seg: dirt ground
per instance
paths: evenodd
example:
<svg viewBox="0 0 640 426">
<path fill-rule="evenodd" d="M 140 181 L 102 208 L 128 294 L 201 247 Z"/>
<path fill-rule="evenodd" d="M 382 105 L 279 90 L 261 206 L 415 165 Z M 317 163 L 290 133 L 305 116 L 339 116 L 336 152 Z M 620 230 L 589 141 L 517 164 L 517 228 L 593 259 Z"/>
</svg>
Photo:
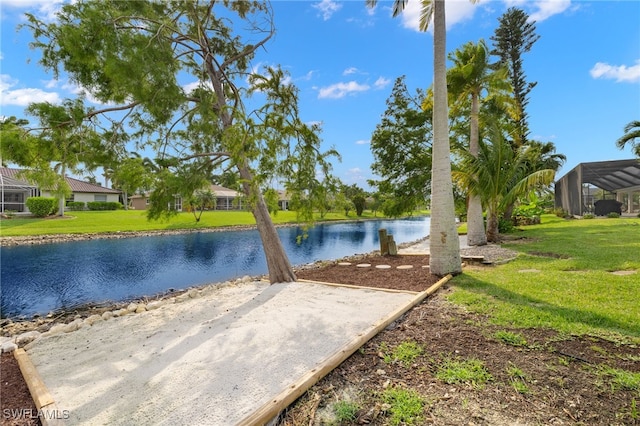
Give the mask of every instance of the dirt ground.
<svg viewBox="0 0 640 426">
<path fill-rule="evenodd" d="M 395 388 L 415 390 L 425 402 L 420 417 L 414 424 L 465 425 L 640 425 L 640 392 L 625 385 L 623 371 L 640 374 L 640 348 L 588 336 L 565 336 L 546 329 L 512 329 L 491 325 L 488 319 L 447 302 L 446 295 L 452 291 L 448 283 L 438 293 L 410 311 L 365 345 L 302 396 L 281 415 L 277 422 L 279 426 L 361 424 L 380 425 L 393 424 L 389 405 L 380 398 L 385 389 Z M 298 278 L 363 286 L 422 291 L 439 279 L 428 272 L 428 256 L 420 255 L 385 257 L 374 255 L 361 255 L 347 260 L 351 265 L 339 265 L 338 261 L 317 263 L 297 271 Z M 24 414 L 37 413 L 11 355 L 3 354 L 0 367 L 2 374 L 2 425 L 27 425 L 40 424 L 34 417 L 19 419 L 6 415 L 12 409 L 25 409 Z M 490 375 L 490 380 L 483 385 L 471 383 L 448 383 L 436 377 L 439 369 L 448 360 L 479 360 Z M 392 358 L 393 351 L 406 342 L 412 344 L 422 352 L 408 364 Z M 341 401 L 358 408 L 350 420 L 337 421 L 336 408 Z M 375 265 L 389 265 L 385 270 Z M 493 266 L 473 265 L 485 269 Z"/>
</svg>

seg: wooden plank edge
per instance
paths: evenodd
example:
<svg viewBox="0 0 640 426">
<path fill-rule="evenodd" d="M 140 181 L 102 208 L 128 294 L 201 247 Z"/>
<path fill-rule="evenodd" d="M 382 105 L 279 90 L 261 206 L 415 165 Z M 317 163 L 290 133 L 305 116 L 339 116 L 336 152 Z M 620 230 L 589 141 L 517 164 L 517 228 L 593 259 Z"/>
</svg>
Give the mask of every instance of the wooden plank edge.
<svg viewBox="0 0 640 426">
<path fill-rule="evenodd" d="M 399 308 L 384 319 L 371 327 L 367 330 L 345 345 L 335 353 L 321 362 L 314 369 L 302 376 L 300 380 L 292 385 L 239 422 L 236 426 L 246 426 L 265 425 L 327 374 L 333 370 L 368 341 L 409 310 L 417 305 L 451 279 L 453 275 L 449 274 L 423 292 L 419 293 L 407 304 Z"/>
<path fill-rule="evenodd" d="M 374 290 L 386 292 L 391 293 L 414 294 L 419 294 L 419 292 L 404 290 L 390 289 L 373 287 L 365 286 L 358 286 L 354 285 L 337 283 L 325 282 L 313 280 L 302 279 L 298 279 L 297 282 L 308 283 L 314 283 L 336 287 L 342 287 L 356 289 L 361 289 Z"/>
<path fill-rule="evenodd" d="M 38 416 L 43 426 L 57 426 L 64 425 L 62 419 L 68 417 L 68 412 L 59 410 L 54 400 L 25 350 L 19 347 L 14 353 L 14 357 L 18 364 L 23 377 L 38 411 Z"/>
</svg>

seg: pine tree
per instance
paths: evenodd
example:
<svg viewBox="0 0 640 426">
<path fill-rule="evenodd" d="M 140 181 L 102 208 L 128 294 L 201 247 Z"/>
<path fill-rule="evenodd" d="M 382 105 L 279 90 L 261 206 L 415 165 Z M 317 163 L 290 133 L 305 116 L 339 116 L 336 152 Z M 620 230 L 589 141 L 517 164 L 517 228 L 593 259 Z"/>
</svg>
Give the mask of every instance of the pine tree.
<svg viewBox="0 0 640 426">
<path fill-rule="evenodd" d="M 509 8 L 499 19 L 500 24 L 491 38 L 495 47 L 491 54 L 500 57 L 497 66 L 507 66 L 519 116 L 515 123 L 516 129 L 516 135 L 515 146 L 519 147 L 525 144 L 529 132 L 526 108 L 529 102 L 529 93 L 536 86 L 537 82 L 527 82 L 523 67 L 522 55 L 530 50 L 540 36 L 536 34 L 535 21 L 528 21 L 529 17 L 523 10 L 516 8 Z"/>
</svg>

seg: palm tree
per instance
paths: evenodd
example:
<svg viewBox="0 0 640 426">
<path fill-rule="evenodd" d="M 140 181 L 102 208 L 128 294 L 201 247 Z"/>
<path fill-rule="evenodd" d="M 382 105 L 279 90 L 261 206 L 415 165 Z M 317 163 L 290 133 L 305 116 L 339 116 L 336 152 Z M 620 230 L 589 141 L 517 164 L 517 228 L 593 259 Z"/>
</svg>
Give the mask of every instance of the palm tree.
<svg viewBox="0 0 640 426">
<path fill-rule="evenodd" d="M 616 145 L 621 151 L 625 147 L 628 142 L 631 147 L 632 151 L 637 157 L 640 157 L 640 121 L 634 120 L 627 124 L 624 129 L 625 135 L 624 135 L 616 141 Z"/>
<path fill-rule="evenodd" d="M 453 172 L 453 177 L 459 185 L 467 189 L 469 193 L 478 195 L 487 207 L 487 241 L 492 242 L 499 242 L 498 218 L 500 214 L 508 205 L 512 204 L 521 196 L 532 190 L 551 184 L 555 175 L 555 169 L 539 169 L 532 172 L 529 167 L 532 162 L 532 158 L 538 155 L 534 148 L 527 146 L 515 151 L 497 126 L 490 126 L 489 131 L 489 138 L 487 142 L 479 141 L 479 149 L 478 156 L 474 157 L 469 153 L 463 152 L 463 167 Z"/>
<path fill-rule="evenodd" d="M 471 99 L 469 152 L 473 157 L 478 157 L 479 121 L 480 103 L 484 93 L 498 103 L 505 103 L 510 97 L 511 87 L 507 79 L 507 69 L 503 67 L 496 69 L 489 63 L 489 51 L 483 39 L 476 44 L 468 42 L 448 57 L 454 65 L 447 74 L 448 87 L 455 103 L 466 105 Z M 485 245 L 487 241 L 484 226 L 482 203 L 479 196 L 469 195 L 467 218 L 468 231 L 467 236 L 468 244 L 473 246 Z"/>
<path fill-rule="evenodd" d="M 430 271 L 436 275 L 457 274 L 461 272 L 461 263 L 459 242 L 455 220 L 455 211 L 451 173 L 446 72 L 446 31 L 445 0 L 421 0 L 420 31 L 426 31 L 432 16 L 434 21 L 434 100 L 432 162 L 430 242 L 431 251 L 430 262 Z M 400 14 L 409 0 L 394 0 L 393 11 L 394 17 Z M 373 7 L 377 4 L 377 0 L 365 0 L 368 6 Z"/>
</svg>

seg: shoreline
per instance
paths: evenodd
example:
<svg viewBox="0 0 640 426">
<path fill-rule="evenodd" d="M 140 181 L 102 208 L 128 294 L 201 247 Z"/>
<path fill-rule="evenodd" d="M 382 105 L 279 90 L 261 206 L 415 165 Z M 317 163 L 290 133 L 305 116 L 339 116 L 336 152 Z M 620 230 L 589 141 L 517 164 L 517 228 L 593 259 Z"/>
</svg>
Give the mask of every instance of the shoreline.
<svg viewBox="0 0 640 426">
<path fill-rule="evenodd" d="M 8 247 L 26 245 L 34 245 L 60 243 L 102 239 L 118 239 L 142 237 L 147 237 L 196 233 L 204 233 L 234 231 L 257 230 L 257 225 L 235 225 L 203 228 L 195 229 L 191 228 L 175 229 L 132 231 L 115 231 L 92 233 L 76 233 L 54 234 L 31 235 L 17 236 L 4 236 L 0 235 L 0 247 Z M 397 220 L 390 218 L 360 218 L 355 219 L 320 221 L 314 222 L 311 227 L 321 224 L 344 223 L 378 220 Z M 274 224 L 275 228 L 294 227 L 305 227 L 308 223 L 286 223 Z"/>
</svg>

